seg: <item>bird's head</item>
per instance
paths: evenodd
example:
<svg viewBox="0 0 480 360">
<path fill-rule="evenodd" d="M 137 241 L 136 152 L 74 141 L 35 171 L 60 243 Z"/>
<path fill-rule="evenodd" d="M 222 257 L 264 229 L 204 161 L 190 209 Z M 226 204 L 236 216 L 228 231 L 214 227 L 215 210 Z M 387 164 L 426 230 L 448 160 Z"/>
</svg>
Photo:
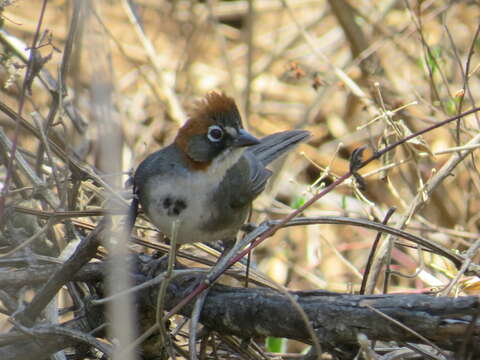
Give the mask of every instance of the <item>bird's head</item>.
<svg viewBox="0 0 480 360">
<path fill-rule="evenodd" d="M 242 123 L 239 111 L 233 99 L 223 94 L 215 92 L 210 92 L 206 96 L 196 107 L 189 119 L 179 131 L 174 143 L 185 155 L 189 166 L 197 170 L 207 170 L 212 163 L 227 165 L 236 162 L 241 155 L 245 147 L 258 144 L 259 140 L 244 129 Z"/>
</svg>

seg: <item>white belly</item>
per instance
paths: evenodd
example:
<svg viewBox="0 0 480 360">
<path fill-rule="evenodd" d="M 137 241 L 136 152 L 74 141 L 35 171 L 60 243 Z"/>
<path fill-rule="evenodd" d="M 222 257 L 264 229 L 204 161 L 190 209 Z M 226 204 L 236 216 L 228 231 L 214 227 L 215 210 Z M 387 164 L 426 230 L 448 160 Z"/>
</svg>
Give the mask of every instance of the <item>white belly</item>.
<svg viewBox="0 0 480 360">
<path fill-rule="evenodd" d="M 243 153 L 244 148 L 237 148 L 232 151 L 226 151 L 216 158 L 210 165 L 207 171 L 186 172 L 160 175 L 155 179 L 151 179 L 149 186 L 149 192 L 154 200 L 149 202 L 149 208 L 145 210 L 153 223 L 167 236 L 172 240 L 174 236 L 177 244 L 196 242 L 209 242 L 234 238 L 238 230 L 235 226 L 231 228 L 219 226 L 219 230 L 203 230 L 210 219 L 220 218 L 217 214 L 221 211 L 212 200 L 213 195 L 229 169 L 239 160 Z M 165 203 L 166 199 L 171 199 L 170 204 Z M 175 205 L 174 201 L 179 201 L 177 206 Z"/>
<path fill-rule="evenodd" d="M 201 176 L 190 176 L 185 178 L 178 178 L 173 182 L 169 180 L 169 185 L 159 179 L 154 182 L 156 186 L 152 190 L 155 200 L 150 202 L 149 208 L 145 209 L 152 222 L 171 240 L 175 237 L 177 244 L 196 242 L 210 242 L 234 237 L 237 229 L 232 230 L 228 229 L 219 231 L 203 231 L 204 225 L 212 218 L 217 216 L 216 212 L 219 211 L 211 200 L 212 193 L 218 187 L 218 183 L 214 184 L 204 181 L 209 177 Z"/>
</svg>

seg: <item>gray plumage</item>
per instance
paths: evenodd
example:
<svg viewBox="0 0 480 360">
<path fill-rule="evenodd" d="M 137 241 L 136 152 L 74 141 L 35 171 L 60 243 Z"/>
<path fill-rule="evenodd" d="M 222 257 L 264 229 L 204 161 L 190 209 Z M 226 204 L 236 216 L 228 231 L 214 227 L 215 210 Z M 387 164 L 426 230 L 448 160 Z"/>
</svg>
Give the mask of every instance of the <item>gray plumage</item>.
<svg viewBox="0 0 480 360">
<path fill-rule="evenodd" d="M 305 141 L 311 134 L 306 131 L 295 130 L 277 133 L 262 138 L 258 144 L 243 148 L 235 148 L 224 158 L 235 158 L 233 162 L 224 161 L 216 163 L 215 161 L 204 171 L 192 171 L 189 167 L 184 155 L 175 143 L 148 156 L 139 166 L 134 177 L 134 187 L 140 203 L 143 209 L 154 224 L 169 237 L 177 236 L 177 243 L 186 243 L 200 241 L 215 241 L 235 238 L 238 231 L 246 219 L 251 203 L 265 188 L 267 182 L 272 173 L 265 167 L 270 163 L 292 149 L 299 143 Z M 171 226 L 176 221 L 177 227 Z"/>
</svg>

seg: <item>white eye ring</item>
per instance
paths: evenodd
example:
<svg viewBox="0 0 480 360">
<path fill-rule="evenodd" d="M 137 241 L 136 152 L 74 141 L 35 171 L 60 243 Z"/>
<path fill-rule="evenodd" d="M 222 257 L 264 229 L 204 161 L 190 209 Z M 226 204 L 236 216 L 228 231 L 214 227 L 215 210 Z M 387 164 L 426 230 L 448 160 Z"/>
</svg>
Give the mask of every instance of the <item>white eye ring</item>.
<svg viewBox="0 0 480 360">
<path fill-rule="evenodd" d="M 224 131 L 220 126 L 216 125 L 213 125 L 208 128 L 207 138 L 212 142 L 218 142 L 222 139 L 224 135 Z"/>
</svg>

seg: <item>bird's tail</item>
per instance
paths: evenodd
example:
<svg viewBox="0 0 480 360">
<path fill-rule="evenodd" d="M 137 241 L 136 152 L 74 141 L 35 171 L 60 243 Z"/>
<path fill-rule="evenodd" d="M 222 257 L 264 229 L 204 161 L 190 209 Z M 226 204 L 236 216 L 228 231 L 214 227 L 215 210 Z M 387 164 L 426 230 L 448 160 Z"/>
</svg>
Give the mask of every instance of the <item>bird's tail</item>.
<svg viewBox="0 0 480 360">
<path fill-rule="evenodd" d="M 291 131 L 286 131 L 272 134 L 261 139 L 259 144 L 249 147 L 249 149 L 255 156 L 258 159 L 266 166 L 271 162 L 294 148 L 298 144 L 307 140 L 311 135 L 309 131 L 299 130 L 293 130 Z"/>
</svg>

